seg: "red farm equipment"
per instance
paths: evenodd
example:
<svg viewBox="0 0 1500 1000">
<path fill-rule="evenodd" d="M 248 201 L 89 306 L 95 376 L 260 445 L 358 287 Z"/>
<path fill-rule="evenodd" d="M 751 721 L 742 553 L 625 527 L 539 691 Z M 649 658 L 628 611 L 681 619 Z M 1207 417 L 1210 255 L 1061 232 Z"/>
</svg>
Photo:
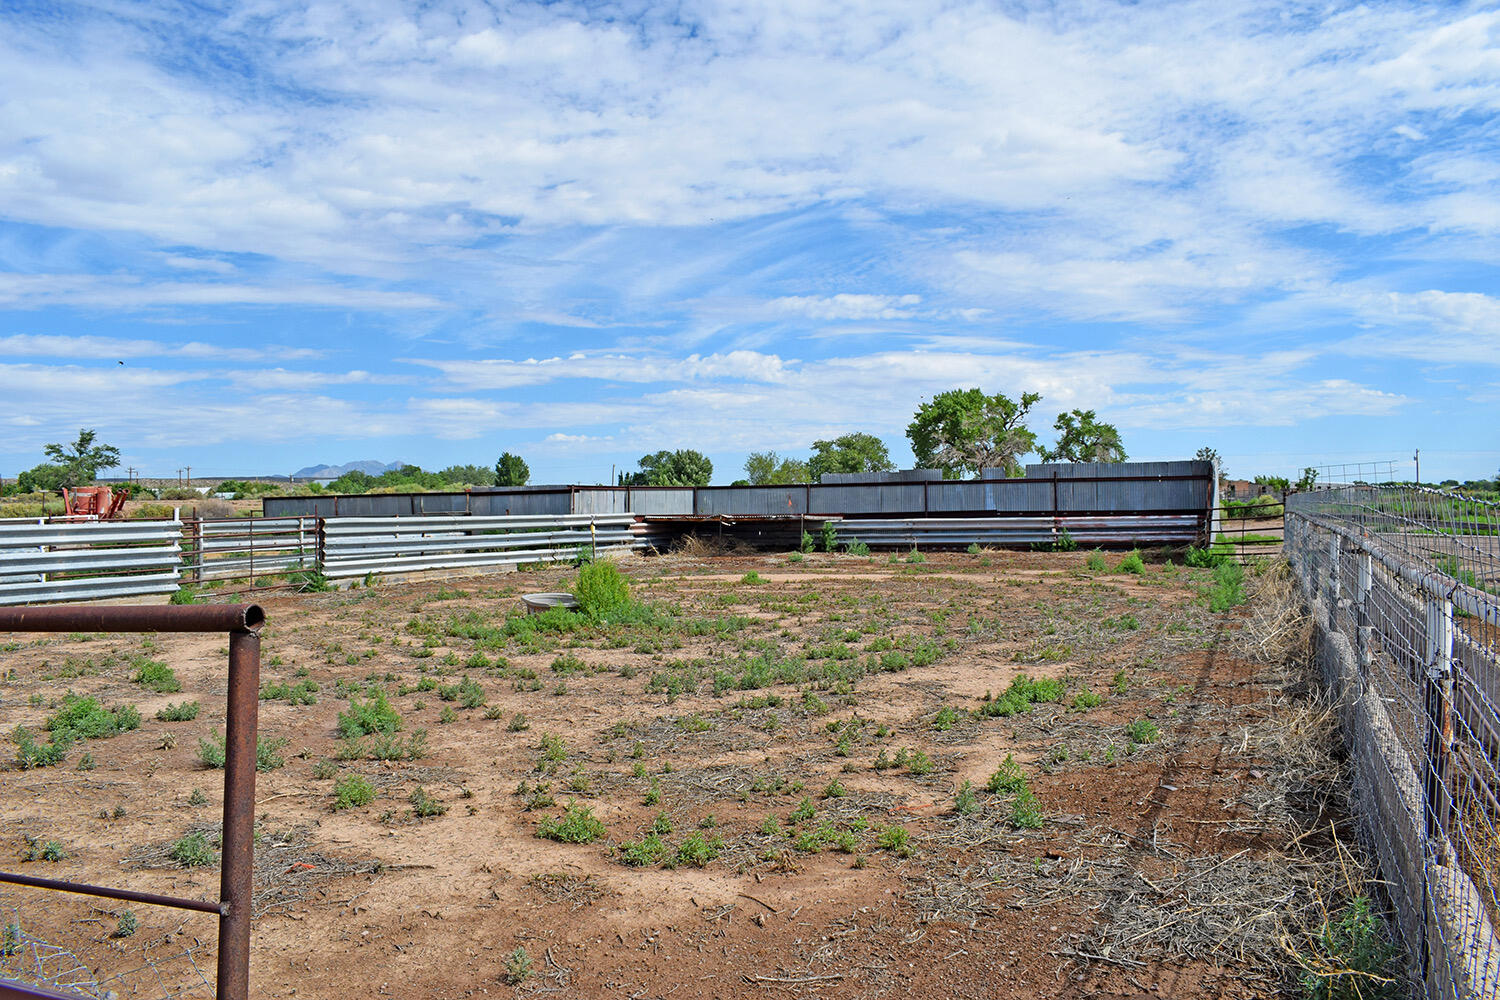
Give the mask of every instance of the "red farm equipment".
<svg viewBox="0 0 1500 1000">
<path fill-rule="evenodd" d="M 116 493 L 108 486 L 91 486 L 93 487 L 62 488 L 66 515 L 72 517 L 88 517 L 102 520 L 115 518 L 119 515 L 129 495 L 129 490 Z"/>
</svg>

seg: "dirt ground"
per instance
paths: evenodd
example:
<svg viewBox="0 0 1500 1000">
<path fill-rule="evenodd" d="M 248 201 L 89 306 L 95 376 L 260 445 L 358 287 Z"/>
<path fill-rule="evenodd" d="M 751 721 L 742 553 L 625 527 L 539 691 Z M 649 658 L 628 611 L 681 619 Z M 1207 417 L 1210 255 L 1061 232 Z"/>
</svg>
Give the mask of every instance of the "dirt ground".
<svg viewBox="0 0 1500 1000">
<path fill-rule="evenodd" d="M 258 775 L 257 897 L 251 975 L 257 997 L 560 995 L 591 997 L 1244 997 L 1276 994 L 1288 972 L 1285 934 L 1321 904 L 1342 827 L 1318 718 L 1258 633 L 1256 603 L 1212 614 L 1203 595 L 1211 574 L 1149 558 L 1141 574 L 1086 567 L 1086 553 L 929 553 L 922 563 L 876 556 L 759 554 L 634 557 L 621 563 L 649 614 L 642 621 L 539 633 L 517 619 L 520 593 L 568 589 L 577 571 L 564 568 L 313 594 L 265 594 L 261 735 L 285 762 Z M 41 731 L 69 691 L 140 710 L 139 729 L 74 744 L 61 764 L 0 772 L 0 836 L 12 871 L 207 898 L 217 895 L 217 866 L 184 867 L 169 852 L 194 831 L 216 836 L 223 773 L 202 763 L 199 743 L 223 731 L 226 661 L 224 636 L 0 636 L 0 728 Z M 209 995 L 215 941 L 212 917 L 10 887 L 0 894 L 3 919 L 22 933 L 6 969 L 51 962 L 46 975 L 122 996 Z M 402 722 L 395 736 L 341 739 L 340 716 L 381 688 Z M 572 806 L 589 809 L 605 833 L 589 843 L 564 843 L 537 835 Z M 336 784 L 358 774 L 375 790 L 372 803 L 334 810 Z M 133 680 L 148 660 L 170 665 L 182 690 L 158 693 Z M 190 700 L 202 705 L 192 721 L 159 721 L 157 711 Z M 15 861 L 53 841 L 66 853 L 62 860 Z M 1012 686 L 1018 676 L 1061 681 L 1061 687 Z M 139 927 L 119 937 L 127 909 Z"/>
</svg>

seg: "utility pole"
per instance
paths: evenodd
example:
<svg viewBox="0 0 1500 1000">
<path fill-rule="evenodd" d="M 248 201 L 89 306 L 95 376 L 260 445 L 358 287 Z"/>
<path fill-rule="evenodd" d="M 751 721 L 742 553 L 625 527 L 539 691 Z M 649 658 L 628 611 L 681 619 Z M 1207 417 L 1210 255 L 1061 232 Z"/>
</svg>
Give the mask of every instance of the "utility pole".
<svg viewBox="0 0 1500 1000">
<path fill-rule="evenodd" d="M 177 485 L 180 486 L 182 485 L 182 471 L 184 471 L 180 468 L 176 470 L 177 480 Z"/>
<path fill-rule="evenodd" d="M 191 487 L 191 466 L 185 468 L 187 474 L 186 478 L 186 486 Z"/>
<path fill-rule="evenodd" d="M 1414 461 L 1416 465 L 1416 485 L 1420 487 L 1420 450 L 1416 449 L 1414 452 Z"/>
</svg>

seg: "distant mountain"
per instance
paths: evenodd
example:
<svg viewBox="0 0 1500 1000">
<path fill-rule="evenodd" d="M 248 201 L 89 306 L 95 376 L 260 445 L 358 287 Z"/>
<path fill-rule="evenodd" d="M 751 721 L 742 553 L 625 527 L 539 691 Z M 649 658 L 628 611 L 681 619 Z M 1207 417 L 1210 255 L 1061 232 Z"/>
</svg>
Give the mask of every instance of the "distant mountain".
<svg viewBox="0 0 1500 1000">
<path fill-rule="evenodd" d="M 399 460 L 388 464 L 373 460 L 363 460 L 351 462 L 336 466 L 326 465 L 309 466 L 299 470 L 293 474 L 295 478 L 336 478 L 350 471 L 360 471 L 375 477 L 386 471 L 397 469 L 410 464 Z"/>
</svg>

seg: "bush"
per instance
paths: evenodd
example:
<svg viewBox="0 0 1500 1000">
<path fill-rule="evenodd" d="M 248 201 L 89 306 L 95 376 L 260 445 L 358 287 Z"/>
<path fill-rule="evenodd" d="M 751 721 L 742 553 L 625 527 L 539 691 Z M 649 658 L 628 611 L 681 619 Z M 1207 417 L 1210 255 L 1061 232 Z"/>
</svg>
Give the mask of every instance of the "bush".
<svg viewBox="0 0 1500 1000">
<path fill-rule="evenodd" d="M 1026 780 L 1020 766 L 1014 759 L 1013 754 L 1008 753 L 1006 758 L 988 780 L 987 790 L 992 793 L 1004 793 L 1009 794 L 1018 792 L 1026 788 Z"/>
<path fill-rule="evenodd" d="M 1214 568 L 1228 561 L 1229 557 L 1226 552 L 1209 548 L 1190 547 L 1187 551 L 1184 560 L 1186 566 L 1198 568 Z"/>
<path fill-rule="evenodd" d="M 801 535 L 799 546 L 801 552 L 808 553 L 813 552 L 815 548 L 815 541 L 812 535 L 804 530 Z"/>
<path fill-rule="evenodd" d="M 122 706 L 112 709 L 104 709 L 94 697 L 80 697 L 70 693 L 64 696 L 61 709 L 47 720 L 46 727 L 56 743 L 60 740 L 71 742 L 82 739 L 109 738 L 140 727 L 141 716 L 134 706 Z"/>
<path fill-rule="evenodd" d="M 47 744 L 38 743 L 30 730 L 19 726 L 13 731 L 12 739 L 17 745 L 16 763 L 20 769 L 27 770 L 58 765 L 64 760 L 72 741 L 70 737 L 64 736 L 61 740 L 54 734 L 51 742 Z"/>
<path fill-rule="evenodd" d="M 197 595 L 196 591 L 193 587 L 186 585 L 180 585 L 178 589 L 172 593 L 169 599 L 169 603 L 173 605 L 190 605 L 197 603 Z"/>
<path fill-rule="evenodd" d="M 1132 721 L 1126 728 L 1127 734 L 1132 742 L 1147 744 L 1156 742 L 1160 735 L 1160 729 L 1155 723 L 1143 718 Z"/>
<path fill-rule="evenodd" d="M 409 801 L 413 808 L 413 813 L 419 818 L 429 818 L 447 813 L 448 806 L 429 795 L 424 788 L 419 786 L 409 795 Z"/>
<path fill-rule="evenodd" d="M 870 549 L 867 543 L 857 539 L 848 543 L 845 548 L 846 553 L 852 556 L 866 557 L 870 555 Z"/>
<path fill-rule="evenodd" d="M 349 711 L 338 714 L 338 730 L 340 735 L 347 739 L 375 733 L 389 734 L 398 731 L 402 725 L 401 716 L 390 706 L 385 690 L 374 686 L 367 691 L 368 699 L 364 702 L 351 698 Z"/>
<path fill-rule="evenodd" d="M 1224 562 L 1215 567 L 1213 574 L 1213 583 L 1208 592 L 1209 607 L 1212 612 L 1222 612 L 1245 602 L 1246 598 L 1243 588 L 1243 568 L 1236 562 Z"/>
<path fill-rule="evenodd" d="M 173 508 L 169 505 L 157 503 L 149 503 L 141 505 L 131 516 L 134 519 L 170 519 L 173 514 Z"/>
<path fill-rule="evenodd" d="M 1398 950 L 1382 935 L 1379 918 L 1372 912 L 1370 899 L 1361 894 L 1352 900 L 1337 921 L 1325 921 L 1308 955 L 1298 954 L 1297 958 L 1304 971 L 1302 982 L 1304 996 L 1311 1000 L 1392 1000 L 1405 994 L 1400 978 L 1392 973 L 1391 967 Z"/>
<path fill-rule="evenodd" d="M 1065 526 L 1060 531 L 1056 539 L 1053 544 L 1054 551 L 1063 552 L 1069 552 L 1076 551 L 1078 547 L 1078 543 L 1069 532 Z"/>
<path fill-rule="evenodd" d="M 375 800 L 376 794 L 374 786 L 366 779 L 359 775 L 347 775 L 336 782 L 334 790 L 335 798 L 332 807 L 335 811 L 367 805 Z"/>
<path fill-rule="evenodd" d="M 689 866 L 701 868 L 719 856 L 723 847 L 723 841 L 717 836 L 704 837 L 700 832 L 693 832 L 686 837 L 679 846 L 676 857 L 676 863 L 680 866 Z"/>
<path fill-rule="evenodd" d="M 169 703 L 166 707 L 158 710 L 156 714 L 157 720 L 170 722 L 191 721 L 197 717 L 200 710 L 200 704 L 196 701 L 179 704 Z"/>
<path fill-rule="evenodd" d="M 174 693 L 180 691 L 182 686 L 173 669 L 162 662 L 138 656 L 134 663 L 137 669 L 133 678 L 134 682 L 158 693 Z"/>
<path fill-rule="evenodd" d="M 1101 551 L 1095 548 L 1086 558 L 1086 567 L 1089 571 L 1096 572 L 1102 572 L 1107 570 L 1108 566 Z"/>
<path fill-rule="evenodd" d="M 236 508 L 229 501 L 215 498 L 200 499 L 194 506 L 194 515 L 201 519 L 223 519 L 232 518 L 237 516 Z"/>
<path fill-rule="evenodd" d="M 1040 829 L 1043 825 L 1043 817 L 1038 799 L 1030 789 L 1023 787 L 1017 794 L 1012 806 L 1011 825 L 1017 829 Z"/>
<path fill-rule="evenodd" d="M 606 832 L 604 825 L 594 816 L 590 807 L 574 803 L 569 805 L 564 815 L 556 818 L 548 817 L 539 822 L 536 832 L 536 837 L 567 843 L 587 844 L 604 837 Z"/>
<path fill-rule="evenodd" d="M 602 561 L 584 567 L 580 570 L 573 594 L 578 601 L 580 613 L 595 620 L 604 619 L 629 604 L 629 582 L 612 562 Z"/>
<path fill-rule="evenodd" d="M 174 842 L 168 853 L 170 859 L 185 867 L 208 866 L 214 864 L 217 858 L 204 833 L 195 831 Z"/>
<path fill-rule="evenodd" d="M 1144 564 L 1139 550 L 1132 550 L 1127 556 L 1123 558 L 1116 568 L 1116 573 L 1127 573 L 1139 575 L 1144 573 Z"/>
<path fill-rule="evenodd" d="M 824 552 L 835 552 L 837 545 L 837 527 L 835 521 L 824 521 L 821 527 L 821 545 Z"/>
</svg>

